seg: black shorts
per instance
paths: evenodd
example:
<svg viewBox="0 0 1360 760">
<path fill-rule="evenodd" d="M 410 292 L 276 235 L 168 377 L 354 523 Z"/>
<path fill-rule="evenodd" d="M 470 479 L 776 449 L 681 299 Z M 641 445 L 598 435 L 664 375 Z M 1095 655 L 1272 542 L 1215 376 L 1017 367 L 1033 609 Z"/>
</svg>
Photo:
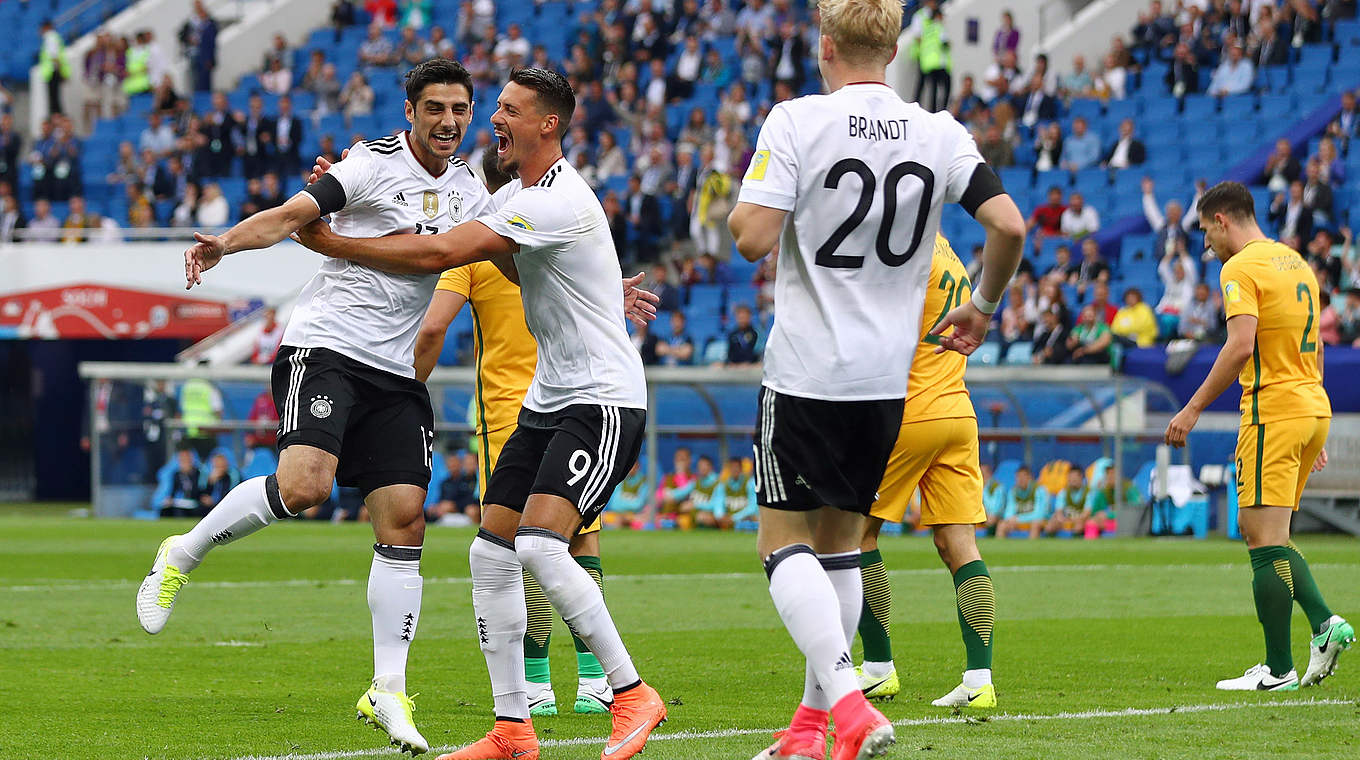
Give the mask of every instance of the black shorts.
<svg viewBox="0 0 1360 760">
<path fill-rule="evenodd" d="M 314 446 L 339 457 L 336 478 L 341 486 L 357 487 L 365 498 L 372 491 L 389 485 L 408 484 L 428 488 L 431 473 L 434 415 L 426 386 L 419 381 L 386 372 L 327 349 L 284 346 L 279 349 L 272 371 L 272 394 L 280 419 L 277 444 L 280 451 L 294 444 Z"/>
<path fill-rule="evenodd" d="M 905 399 L 858 401 L 829 401 L 785 395 L 761 386 L 754 447 L 758 505 L 781 510 L 804 511 L 828 506 L 867 515 L 872 507 L 901 426 Z"/>
<path fill-rule="evenodd" d="M 516 429 L 504 444 L 483 496 L 483 504 L 498 505 L 522 512 L 530 494 L 548 494 L 565 498 L 575 506 L 582 517 L 582 526 L 592 523 L 607 504 L 615 488 L 625 477 L 636 461 L 642 444 L 647 412 L 642 409 L 586 404 L 574 404 L 553 412 L 543 413 L 521 408 Z"/>
</svg>

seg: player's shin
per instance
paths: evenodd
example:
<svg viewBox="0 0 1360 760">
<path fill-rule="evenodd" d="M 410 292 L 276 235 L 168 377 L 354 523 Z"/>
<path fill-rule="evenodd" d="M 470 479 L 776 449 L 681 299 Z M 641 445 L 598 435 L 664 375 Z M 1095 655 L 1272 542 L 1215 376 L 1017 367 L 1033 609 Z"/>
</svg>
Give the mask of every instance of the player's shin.
<svg viewBox="0 0 1360 760">
<path fill-rule="evenodd" d="M 551 677 L 549 655 L 549 645 L 552 627 L 552 607 L 541 587 L 529 572 L 523 571 L 523 579 L 527 618 L 526 635 L 524 641 L 525 670 L 526 680 L 534 684 L 551 684 Z"/>
<path fill-rule="evenodd" d="M 287 510 L 280 496 L 277 475 L 247 479 L 227 493 L 220 503 L 185 534 L 177 538 L 168 553 L 168 563 L 187 573 L 196 568 L 211 549 L 243 538 L 278 520 L 296 516 Z"/>
<path fill-rule="evenodd" d="M 959 623 L 966 652 L 967 669 L 962 683 L 968 688 L 975 689 L 991 682 L 992 642 L 995 617 L 995 599 L 993 585 L 984 562 L 980 559 L 961 566 L 953 575 L 956 594 Z"/>
<path fill-rule="evenodd" d="M 1292 541 L 1285 545 L 1291 571 L 1293 597 L 1308 618 L 1310 631 L 1318 633 L 1331 617 L 1333 613 L 1326 603 L 1312 576 L 1308 563 Z"/>
<path fill-rule="evenodd" d="M 1273 676 L 1281 677 L 1290 672 L 1293 667 L 1290 645 L 1290 624 L 1293 602 L 1293 584 L 1288 551 L 1284 546 L 1263 546 L 1249 550 L 1253 571 L 1253 591 L 1258 617 L 1263 629 L 1266 648 L 1266 664 Z"/>
<path fill-rule="evenodd" d="M 374 655 L 374 688 L 389 692 L 406 692 L 405 676 L 408 653 L 419 621 L 424 581 L 420 574 L 421 546 L 396 546 L 376 543 L 370 571 L 367 596 L 372 618 Z"/>
<path fill-rule="evenodd" d="M 765 559 L 765 568 L 770 581 L 769 590 L 777 611 L 798 648 L 805 655 L 829 704 L 834 706 L 846 695 L 859 692 L 849 654 L 844 630 L 840 623 L 840 603 L 835 589 L 812 549 L 805 544 L 793 544 L 776 550 Z"/>
<path fill-rule="evenodd" d="M 479 531 L 469 550 L 473 604 L 479 642 L 487 663 L 497 719 L 528 721 L 529 711 L 524 681 L 523 640 L 527 623 L 521 564 L 511 542 L 485 531 Z"/>
<path fill-rule="evenodd" d="M 591 575 L 570 556 L 568 538 L 543 528 L 524 526 L 517 531 L 515 546 L 520 562 L 539 582 L 548 598 L 574 634 L 584 641 L 598 659 L 608 679 L 610 687 L 616 690 L 636 684 L 639 680 L 637 672 L 605 605 L 602 593 Z"/>
<path fill-rule="evenodd" d="M 889 628 L 891 609 L 891 589 L 886 569 L 879 549 L 862 552 L 859 559 L 863 599 L 858 627 L 858 631 L 863 644 L 865 674 L 872 676 L 886 676 L 892 669 L 893 660 Z"/>
</svg>

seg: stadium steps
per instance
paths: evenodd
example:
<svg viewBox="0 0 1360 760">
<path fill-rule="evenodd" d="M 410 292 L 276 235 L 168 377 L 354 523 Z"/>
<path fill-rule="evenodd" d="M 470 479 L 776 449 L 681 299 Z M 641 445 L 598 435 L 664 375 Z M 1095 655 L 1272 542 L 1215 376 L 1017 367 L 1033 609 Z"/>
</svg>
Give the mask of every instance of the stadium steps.
<svg viewBox="0 0 1360 760">
<path fill-rule="evenodd" d="M 1311 491 L 1306 491 L 1300 502 L 1299 510 L 1337 529 L 1360 538 L 1360 495 L 1352 491 L 1341 490 L 1331 491 Z"/>
</svg>

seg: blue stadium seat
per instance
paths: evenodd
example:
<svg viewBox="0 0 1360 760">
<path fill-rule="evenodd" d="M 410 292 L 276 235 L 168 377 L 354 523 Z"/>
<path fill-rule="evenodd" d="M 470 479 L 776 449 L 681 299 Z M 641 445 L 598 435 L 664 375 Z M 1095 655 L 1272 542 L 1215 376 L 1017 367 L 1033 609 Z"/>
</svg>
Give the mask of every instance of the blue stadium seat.
<svg viewBox="0 0 1360 760">
<path fill-rule="evenodd" d="M 986 342 L 979 346 L 968 358 L 968 363 L 983 366 L 994 366 L 998 364 L 1000 360 L 1000 344 L 993 342 Z"/>
<path fill-rule="evenodd" d="M 1283 115 L 1292 114 L 1294 107 L 1294 97 L 1292 93 L 1278 93 L 1274 92 L 1270 94 L 1264 94 L 1260 96 L 1260 113 L 1263 119 L 1276 119 Z"/>
<path fill-rule="evenodd" d="M 1073 188 L 1085 194 L 1099 191 L 1109 188 L 1110 171 L 1100 167 L 1090 167 L 1077 171 L 1074 175 Z"/>
<path fill-rule="evenodd" d="M 1191 123 L 1208 121 L 1218 111 L 1216 98 L 1208 95 L 1199 95 L 1191 94 L 1183 97 L 1182 119 Z"/>
<path fill-rule="evenodd" d="M 1027 166 L 1013 166 L 1000 168 L 998 174 L 1005 188 L 1013 193 L 1020 188 L 1028 188 L 1032 186 L 1033 170 Z"/>
<path fill-rule="evenodd" d="M 1012 365 L 1027 365 L 1031 363 L 1032 351 L 1032 344 L 1025 341 L 1018 341 L 1010 345 L 1007 350 L 1005 356 L 1005 364 Z"/>
<path fill-rule="evenodd" d="M 1258 76 L 1263 82 L 1267 90 L 1272 93 L 1285 93 L 1289 88 L 1291 80 L 1289 67 L 1282 65 L 1264 66 Z M 1262 111 L 1266 111 L 1263 102 Z"/>
<path fill-rule="evenodd" d="M 1326 90 L 1328 72 L 1330 65 L 1327 61 L 1302 61 L 1294 65 L 1292 74 L 1293 78 L 1292 88 L 1297 93 L 1313 92 L 1320 92 Z"/>
</svg>

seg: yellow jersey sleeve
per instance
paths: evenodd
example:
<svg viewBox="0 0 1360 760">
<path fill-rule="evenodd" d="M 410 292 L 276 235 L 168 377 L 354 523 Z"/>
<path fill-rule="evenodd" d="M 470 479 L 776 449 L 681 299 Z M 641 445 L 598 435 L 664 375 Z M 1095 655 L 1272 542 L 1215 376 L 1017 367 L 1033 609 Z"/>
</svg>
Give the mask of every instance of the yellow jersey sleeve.
<svg viewBox="0 0 1360 760">
<path fill-rule="evenodd" d="M 1310 267 L 1297 252 L 1282 244 L 1271 241 L 1258 241 L 1250 244 L 1225 263 L 1220 277 L 1223 284 L 1225 313 L 1228 317 L 1251 314 L 1258 319 L 1252 357 L 1245 364 L 1239 377 L 1243 392 L 1241 406 L 1242 424 L 1262 424 L 1303 417 L 1331 417 L 1330 403 L 1323 388 L 1317 360 L 1320 341 L 1318 319 L 1318 283 Z"/>
<path fill-rule="evenodd" d="M 472 266 L 462 266 L 447 270 L 441 274 L 435 289 L 453 292 L 470 299 L 472 286 Z"/>
<path fill-rule="evenodd" d="M 967 358 L 956 352 L 935 353 L 938 343 L 924 340 L 946 313 L 971 297 L 971 287 L 966 268 L 943 236 L 937 235 L 932 256 L 931 270 L 921 324 L 921 340 L 914 355 L 908 381 L 908 395 L 905 403 L 903 421 L 908 422 L 976 416 L 964 380 Z"/>
</svg>

